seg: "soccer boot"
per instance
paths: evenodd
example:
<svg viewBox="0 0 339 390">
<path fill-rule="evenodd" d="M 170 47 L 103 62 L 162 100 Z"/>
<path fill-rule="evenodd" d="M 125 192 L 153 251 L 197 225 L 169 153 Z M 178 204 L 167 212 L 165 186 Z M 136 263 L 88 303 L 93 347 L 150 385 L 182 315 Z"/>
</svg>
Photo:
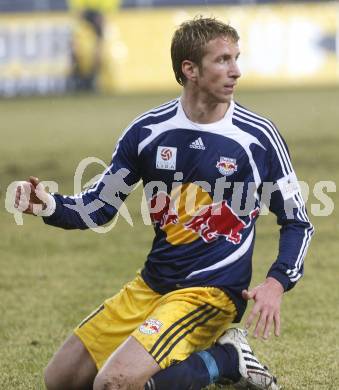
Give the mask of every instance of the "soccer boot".
<svg viewBox="0 0 339 390">
<path fill-rule="evenodd" d="M 234 346 L 238 353 L 239 361 L 239 372 L 241 376 L 240 381 L 233 383 L 225 378 L 218 381 L 218 384 L 232 385 L 236 390 L 279 390 L 280 388 L 277 384 L 276 378 L 268 371 L 268 368 L 262 365 L 255 356 L 246 338 L 247 334 L 247 331 L 237 328 L 229 328 L 216 342 L 221 345 L 230 344 Z"/>
</svg>

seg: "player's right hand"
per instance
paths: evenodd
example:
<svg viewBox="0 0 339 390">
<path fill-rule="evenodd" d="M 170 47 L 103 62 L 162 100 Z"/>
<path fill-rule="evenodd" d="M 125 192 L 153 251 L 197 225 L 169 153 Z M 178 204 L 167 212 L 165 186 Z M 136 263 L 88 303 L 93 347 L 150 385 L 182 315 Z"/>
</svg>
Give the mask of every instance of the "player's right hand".
<svg viewBox="0 0 339 390">
<path fill-rule="evenodd" d="M 274 332 L 276 336 L 280 336 L 280 310 L 284 289 L 281 283 L 273 277 L 267 277 L 263 283 L 249 290 L 242 290 L 242 296 L 246 301 L 254 300 L 254 304 L 246 321 L 245 326 L 247 329 L 254 323 L 256 323 L 254 331 L 254 337 L 258 337 L 261 333 L 264 340 L 269 338 L 272 323 L 274 326 Z"/>
<path fill-rule="evenodd" d="M 51 196 L 46 190 L 42 183 L 40 183 L 38 178 L 32 176 L 26 181 L 20 182 L 16 190 L 15 199 L 15 208 L 22 212 L 27 214 L 38 215 L 42 215 L 47 208 L 50 201 Z"/>
</svg>

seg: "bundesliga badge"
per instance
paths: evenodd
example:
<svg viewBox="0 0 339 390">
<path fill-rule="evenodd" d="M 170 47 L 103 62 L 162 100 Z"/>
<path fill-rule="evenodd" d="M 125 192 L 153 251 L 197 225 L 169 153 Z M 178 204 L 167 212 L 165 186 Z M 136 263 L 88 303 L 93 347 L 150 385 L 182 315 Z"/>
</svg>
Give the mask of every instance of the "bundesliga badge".
<svg viewBox="0 0 339 390">
<path fill-rule="evenodd" d="M 217 162 L 216 166 L 221 174 L 225 176 L 229 176 L 233 174 L 233 173 L 237 171 L 237 168 L 236 159 L 229 158 L 227 157 L 223 157 L 221 156 L 219 161 Z"/>
<path fill-rule="evenodd" d="M 156 169 L 174 170 L 176 169 L 176 165 L 177 149 L 176 147 L 158 146 L 156 158 Z"/>
<path fill-rule="evenodd" d="M 148 319 L 139 327 L 139 331 L 145 334 L 151 335 L 152 334 L 159 333 L 160 329 L 161 328 L 163 324 L 159 321 L 154 319 Z"/>
</svg>

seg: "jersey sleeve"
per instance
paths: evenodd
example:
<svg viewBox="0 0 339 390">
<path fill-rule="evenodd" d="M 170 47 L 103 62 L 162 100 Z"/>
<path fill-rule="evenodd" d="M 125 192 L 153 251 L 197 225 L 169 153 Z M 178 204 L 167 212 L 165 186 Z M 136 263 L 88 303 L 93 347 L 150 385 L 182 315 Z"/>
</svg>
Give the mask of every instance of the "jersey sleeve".
<svg viewBox="0 0 339 390">
<path fill-rule="evenodd" d="M 289 152 L 286 144 L 275 127 L 275 136 L 269 150 L 269 176 L 268 180 L 273 186 L 273 190 L 269 204 L 269 208 L 277 217 L 277 222 L 281 227 L 280 232 L 279 251 L 277 259 L 272 265 L 267 276 L 275 277 L 283 286 L 285 291 L 291 289 L 302 276 L 304 269 L 304 260 L 314 229 L 308 217 L 305 205 L 297 178 L 291 163 Z"/>
<path fill-rule="evenodd" d="M 98 181 L 85 191 L 73 196 L 67 196 L 59 194 L 52 194 L 56 202 L 56 208 L 54 213 L 49 217 L 42 218 L 46 224 L 66 229 L 80 229 L 95 228 L 109 222 L 116 214 L 119 208 L 140 179 L 137 149 L 138 145 L 136 129 L 128 128 L 119 140 L 115 148 L 110 165 L 105 170 Z"/>
</svg>

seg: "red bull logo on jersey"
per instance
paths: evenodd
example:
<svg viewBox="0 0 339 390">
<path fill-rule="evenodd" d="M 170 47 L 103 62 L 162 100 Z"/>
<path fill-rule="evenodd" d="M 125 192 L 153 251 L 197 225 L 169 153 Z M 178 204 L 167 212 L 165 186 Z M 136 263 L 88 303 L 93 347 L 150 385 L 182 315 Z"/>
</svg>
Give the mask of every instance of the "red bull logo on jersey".
<svg viewBox="0 0 339 390">
<path fill-rule="evenodd" d="M 173 190 L 171 195 L 161 191 L 154 195 L 149 202 L 150 216 L 154 225 L 161 228 L 166 234 L 166 240 L 173 245 L 177 245 L 190 243 L 200 238 L 209 243 L 214 241 L 222 237 L 236 245 L 241 243 L 243 230 L 248 228 L 253 220 L 259 213 L 259 207 L 253 210 L 244 218 L 240 218 L 225 200 L 213 204 L 210 194 L 195 184 L 190 183 L 188 184 L 183 184 L 180 189 Z"/>
<path fill-rule="evenodd" d="M 171 197 L 166 193 L 162 191 L 153 196 L 150 202 L 150 216 L 151 220 L 154 225 L 159 224 L 160 228 L 170 223 L 177 224 L 179 220 L 178 215 L 175 208 L 171 203 Z"/>
<path fill-rule="evenodd" d="M 238 170 L 237 169 L 236 159 L 226 157 L 222 157 L 222 155 L 216 165 L 216 167 L 222 175 L 226 176 L 230 176 L 231 175 Z"/>
<path fill-rule="evenodd" d="M 257 208 L 250 213 L 250 221 L 246 224 L 232 209 L 227 203 L 227 201 L 222 201 L 222 202 L 201 208 L 198 214 L 192 218 L 189 222 L 185 224 L 185 228 L 193 231 L 199 234 L 200 237 L 207 243 L 214 241 L 220 237 L 225 237 L 227 241 L 237 244 L 241 243 L 242 236 L 241 231 L 249 227 L 252 221 L 259 213 L 259 209 Z"/>
<path fill-rule="evenodd" d="M 159 333 L 161 328 L 163 324 L 159 320 L 153 319 L 147 319 L 141 326 L 140 324 L 139 331 L 142 333 L 150 335 L 154 334 Z"/>
</svg>

